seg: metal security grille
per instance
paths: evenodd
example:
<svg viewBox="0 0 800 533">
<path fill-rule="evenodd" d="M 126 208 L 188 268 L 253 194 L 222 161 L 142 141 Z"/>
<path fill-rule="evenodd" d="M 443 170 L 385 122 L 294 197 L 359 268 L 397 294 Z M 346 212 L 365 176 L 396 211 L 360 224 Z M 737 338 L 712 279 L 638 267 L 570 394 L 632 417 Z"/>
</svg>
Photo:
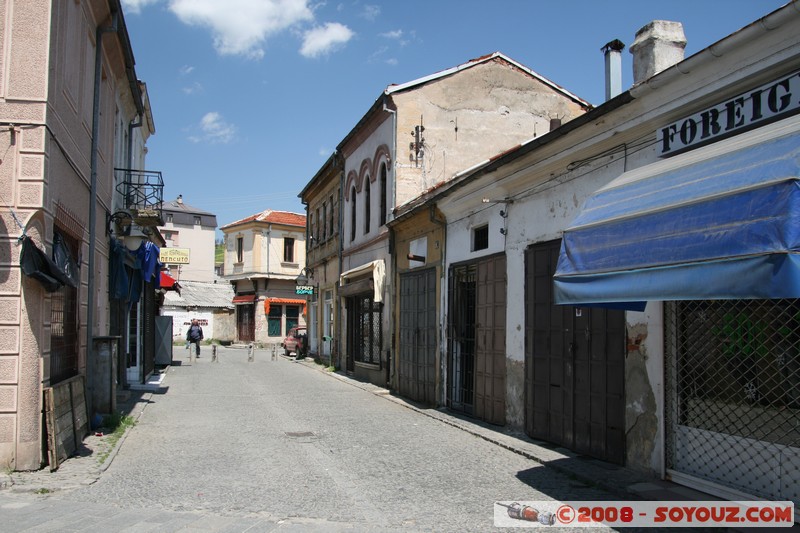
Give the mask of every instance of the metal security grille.
<svg viewBox="0 0 800 533">
<path fill-rule="evenodd" d="M 800 501 L 800 300 L 733 300 L 676 302 L 665 303 L 667 405 L 667 466 L 670 470 L 769 499 Z"/>
<path fill-rule="evenodd" d="M 70 286 L 65 285 L 51 295 L 51 323 L 50 384 L 53 385 L 71 377 L 78 375 L 78 334 L 77 315 L 78 311 L 77 298 L 77 289 Z"/>
<path fill-rule="evenodd" d="M 51 295 L 51 310 L 50 314 L 51 324 L 50 353 L 50 384 L 53 385 L 79 374 L 79 324 L 78 289 L 65 284 Z M 62 240 L 72 257 L 76 257 L 80 245 L 78 240 L 56 227 L 55 232 Z"/>
<path fill-rule="evenodd" d="M 360 296 L 348 298 L 350 304 L 348 310 L 353 319 L 349 324 L 350 330 L 350 346 L 355 361 L 370 364 L 380 365 L 380 351 L 382 344 L 382 303 L 373 301 L 371 297 Z"/>
<path fill-rule="evenodd" d="M 448 346 L 447 404 L 451 408 L 472 414 L 474 407 L 476 331 L 477 312 L 476 308 L 477 294 L 477 265 L 462 265 L 451 269 L 449 283 Z"/>
</svg>

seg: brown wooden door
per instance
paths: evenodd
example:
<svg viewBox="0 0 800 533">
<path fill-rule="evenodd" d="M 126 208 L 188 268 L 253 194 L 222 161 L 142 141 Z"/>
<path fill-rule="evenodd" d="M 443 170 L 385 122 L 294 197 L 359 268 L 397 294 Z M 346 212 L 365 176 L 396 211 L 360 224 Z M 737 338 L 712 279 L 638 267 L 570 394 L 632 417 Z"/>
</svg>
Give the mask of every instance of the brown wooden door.
<svg viewBox="0 0 800 533">
<path fill-rule="evenodd" d="M 398 372 L 399 390 L 401 395 L 428 405 L 436 405 L 435 389 L 436 379 L 436 339 L 437 335 L 436 318 L 437 314 L 435 269 L 430 268 L 424 270 L 405 273 L 400 276 L 400 311 Z"/>
<path fill-rule="evenodd" d="M 477 278 L 475 380 L 475 415 L 492 424 L 505 425 L 506 369 L 505 338 L 506 334 L 506 257 L 502 255 L 483 260 L 478 263 Z"/>
<path fill-rule="evenodd" d="M 553 278 L 561 243 L 557 240 L 532 246 L 525 253 L 525 289 L 526 433 L 535 438 L 542 439 L 597 458 L 623 464 L 625 455 L 624 420 L 624 385 L 625 317 L 624 311 L 585 307 L 561 306 L 553 304 Z"/>
<path fill-rule="evenodd" d="M 238 342 L 253 342 L 255 339 L 255 306 L 252 304 L 241 304 L 236 306 L 237 316 L 237 326 Z"/>
</svg>

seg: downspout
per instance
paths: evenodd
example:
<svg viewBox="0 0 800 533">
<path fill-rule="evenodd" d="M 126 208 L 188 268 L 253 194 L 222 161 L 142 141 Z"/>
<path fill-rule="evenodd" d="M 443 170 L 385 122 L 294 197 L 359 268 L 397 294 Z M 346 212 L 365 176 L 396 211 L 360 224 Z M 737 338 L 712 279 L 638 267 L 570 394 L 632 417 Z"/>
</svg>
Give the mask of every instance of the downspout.
<svg viewBox="0 0 800 533">
<path fill-rule="evenodd" d="M 133 129 L 140 128 L 143 124 L 142 116 L 140 114 L 138 117 L 138 121 L 131 121 L 128 126 L 127 153 L 127 164 L 126 168 L 132 170 L 133 164 L 133 156 L 132 152 L 133 146 L 133 137 L 132 139 Z M 142 169 L 136 169 L 139 170 L 144 170 Z"/>
<path fill-rule="evenodd" d="M 88 271 L 87 325 L 86 340 L 86 373 L 87 387 L 89 391 L 88 398 L 90 417 L 93 413 L 93 408 L 91 404 L 94 390 L 94 377 L 92 372 L 93 346 L 93 329 L 95 298 L 95 274 L 96 232 L 96 218 L 98 158 L 100 130 L 100 107 L 102 64 L 103 55 L 102 40 L 103 34 L 118 31 L 118 13 L 113 11 L 111 25 L 104 28 L 99 25 L 96 29 L 96 45 L 94 83 L 92 128 L 90 163 L 91 172 L 90 179 L 89 234 Z"/>
<path fill-rule="evenodd" d="M 390 166 L 395 168 L 392 170 L 392 204 L 388 207 L 392 213 L 397 204 L 397 192 L 396 171 L 395 173 L 397 157 L 397 112 L 387 107 L 385 97 L 383 107 L 383 111 L 392 114 L 392 135 L 391 158 L 391 162 Z M 387 222 L 389 217 L 387 215 Z"/>
<path fill-rule="evenodd" d="M 391 348 L 387 356 L 387 388 L 391 389 L 390 384 L 391 378 L 395 373 L 395 369 L 391 367 L 397 358 L 391 358 L 391 353 L 396 353 L 395 348 L 396 337 L 394 332 L 397 321 L 394 296 L 397 289 L 396 278 L 396 255 L 393 251 L 393 233 L 390 229 L 389 242 L 389 252 L 392 259 L 392 274 L 391 281 L 392 287 L 387 294 L 391 311 L 391 331 L 390 344 Z M 396 169 L 397 151 L 397 112 L 387 107 L 387 101 L 388 97 L 384 94 L 383 111 L 392 114 L 392 125 L 391 129 L 392 133 L 391 157 L 390 166 L 393 167 L 391 183 L 392 183 L 392 200 L 391 205 L 386 207 L 392 213 L 397 203 L 397 186 L 395 167 Z M 387 213 L 387 222 L 389 221 L 389 217 Z"/>
<path fill-rule="evenodd" d="M 340 184 L 338 198 L 339 209 L 338 216 L 338 232 L 339 236 L 337 253 L 338 257 L 338 273 L 341 277 L 343 266 L 343 225 L 344 197 L 345 177 L 344 162 L 341 158 Z M 335 323 L 336 353 L 341 370 L 342 365 L 341 356 L 343 344 L 342 341 L 342 328 L 343 306 L 342 300 L 339 294 L 340 284 L 340 276 L 336 283 L 337 318 Z M 337 150 L 334 154 L 334 165 L 337 165 L 342 156 Z M 346 363 L 345 365 L 345 374 L 346 372 Z"/>
<path fill-rule="evenodd" d="M 445 283 L 447 279 L 446 270 L 446 248 L 447 226 L 446 220 L 441 220 L 436 217 L 436 204 L 429 205 L 429 220 L 442 228 L 442 242 L 440 243 L 441 255 L 441 261 L 439 307 L 442 310 L 447 309 L 446 302 L 446 297 L 447 293 Z M 446 364 L 447 359 L 446 354 L 446 322 L 445 313 L 441 312 L 439 316 L 440 324 L 439 323 L 440 338 L 438 343 L 439 347 L 440 366 L 440 371 L 437 377 L 446 376 L 447 369 Z M 438 397 L 440 401 L 440 405 L 445 405 L 446 401 L 445 395 L 446 391 L 446 386 L 441 386 Z M 441 385 L 442 381 L 438 382 Z"/>
</svg>

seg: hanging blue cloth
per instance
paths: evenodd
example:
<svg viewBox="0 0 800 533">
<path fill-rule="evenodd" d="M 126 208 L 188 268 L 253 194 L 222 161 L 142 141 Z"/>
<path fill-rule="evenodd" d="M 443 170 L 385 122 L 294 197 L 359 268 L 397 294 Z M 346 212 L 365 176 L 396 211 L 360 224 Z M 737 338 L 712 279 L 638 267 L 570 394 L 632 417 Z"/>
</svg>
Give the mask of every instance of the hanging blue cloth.
<svg viewBox="0 0 800 533">
<path fill-rule="evenodd" d="M 137 260 L 141 270 L 142 279 L 146 282 L 151 282 L 153 276 L 158 270 L 160 251 L 159 247 L 150 241 L 144 241 L 136 251 Z"/>
</svg>

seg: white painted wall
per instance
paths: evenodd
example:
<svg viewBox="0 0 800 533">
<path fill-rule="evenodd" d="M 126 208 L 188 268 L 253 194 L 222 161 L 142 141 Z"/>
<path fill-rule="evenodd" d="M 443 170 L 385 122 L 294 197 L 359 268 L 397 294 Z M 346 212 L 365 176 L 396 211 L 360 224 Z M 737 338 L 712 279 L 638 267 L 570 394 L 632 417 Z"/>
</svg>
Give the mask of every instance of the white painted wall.
<svg viewBox="0 0 800 533">
<path fill-rule="evenodd" d="M 343 213 L 344 230 L 340 237 L 343 243 L 344 250 L 357 246 L 374 238 L 385 228 L 379 226 L 380 194 L 380 184 L 379 175 L 373 177 L 372 169 L 366 176 L 360 177 L 360 190 L 357 184 L 356 198 L 352 198 L 352 188 L 354 184 L 347 179 L 351 172 L 360 173 L 364 161 L 368 162 L 370 168 L 379 172 L 381 162 L 386 162 L 386 157 L 379 156 L 375 165 L 376 152 L 380 146 L 385 145 L 392 149 L 392 136 L 393 120 L 385 120 L 345 161 L 345 172 L 347 190 L 345 194 Z M 370 230 L 369 234 L 364 234 L 365 214 L 365 184 L 367 177 L 376 181 L 370 183 L 371 192 L 370 197 Z M 386 205 L 390 212 L 393 206 L 393 195 L 392 188 L 394 171 L 392 164 L 387 164 L 387 198 Z M 356 205 L 356 224 L 355 239 L 351 241 L 352 217 L 353 200 Z M 359 263 L 364 264 L 369 261 Z"/>
</svg>

